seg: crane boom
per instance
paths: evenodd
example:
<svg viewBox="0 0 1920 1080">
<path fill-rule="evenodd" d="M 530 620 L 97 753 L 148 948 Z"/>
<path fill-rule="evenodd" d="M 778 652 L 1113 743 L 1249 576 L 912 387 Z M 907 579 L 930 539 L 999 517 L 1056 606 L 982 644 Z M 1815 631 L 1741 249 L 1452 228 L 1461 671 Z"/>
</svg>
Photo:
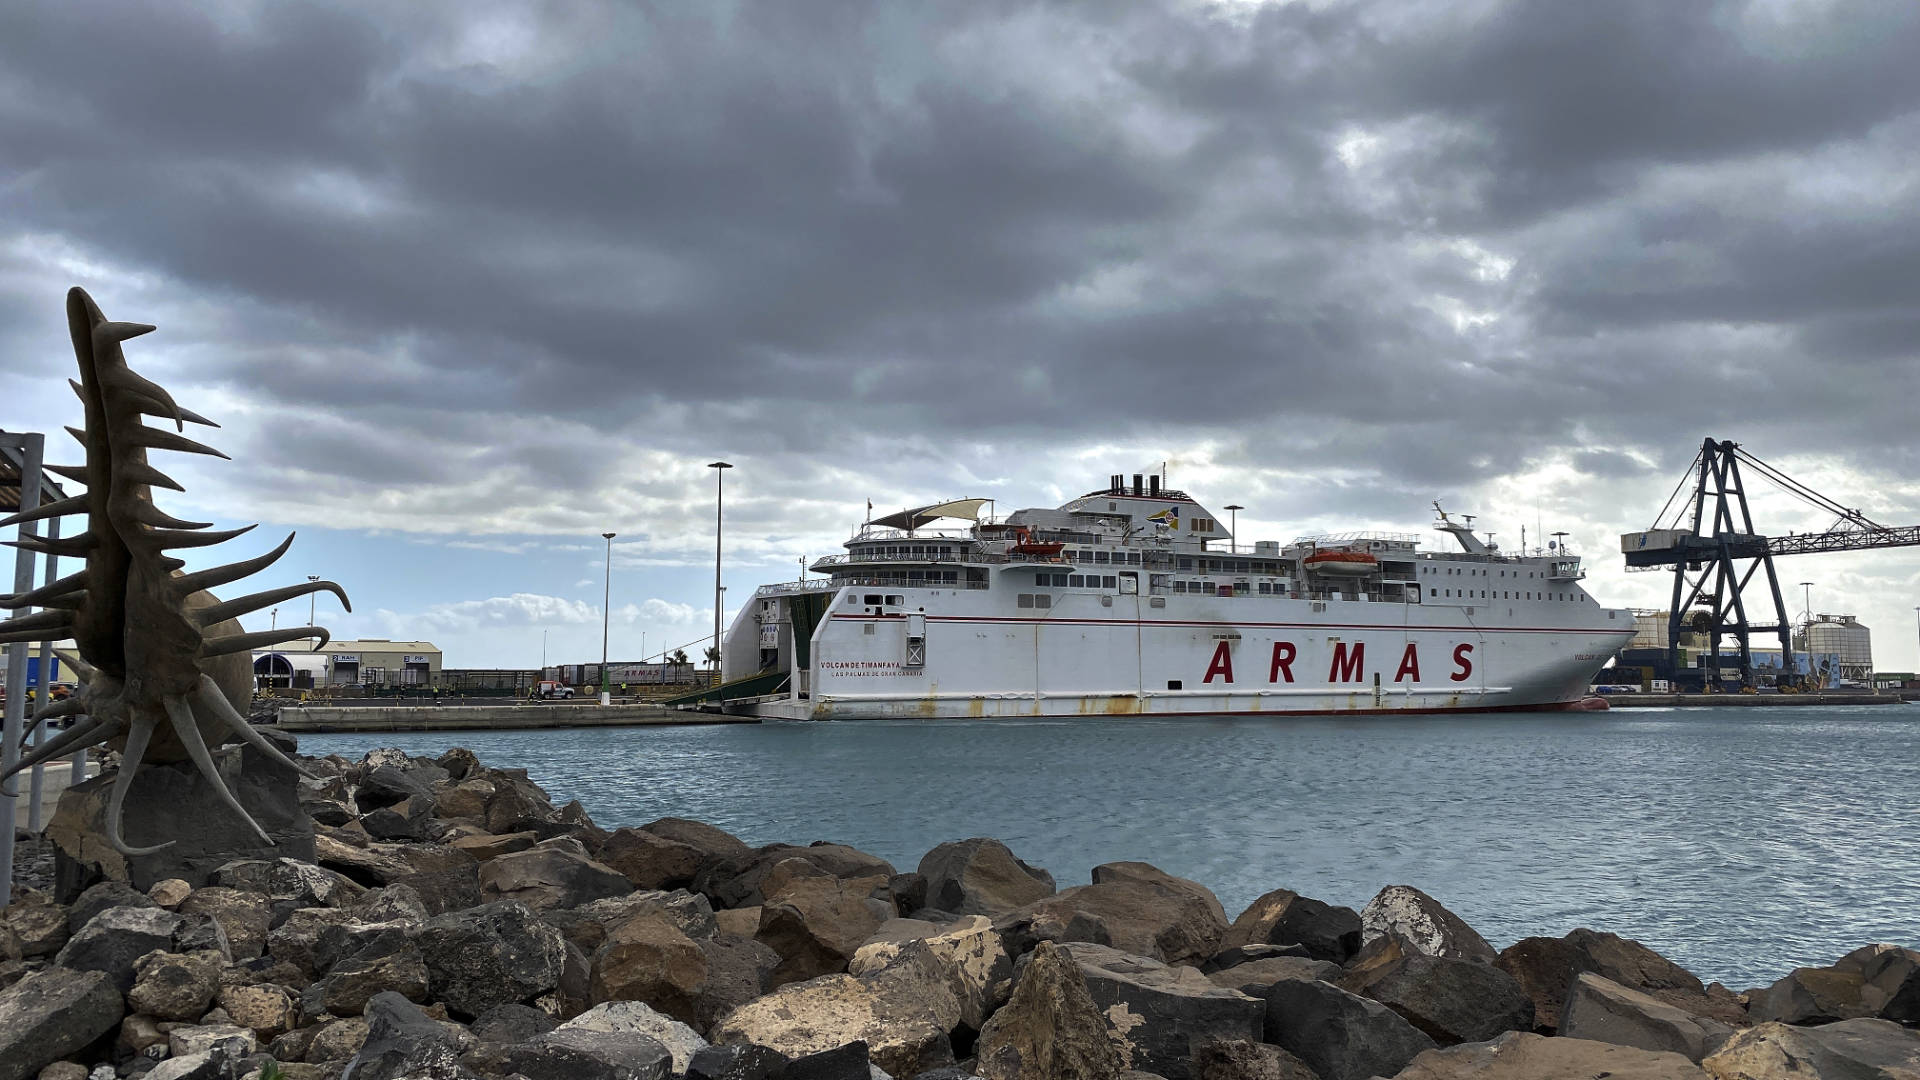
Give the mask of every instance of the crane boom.
<svg viewBox="0 0 1920 1080">
<path fill-rule="evenodd" d="M 1861 550 L 1911 546 L 1920 546 L 1920 525 L 1866 530 L 1838 530 L 1821 533 L 1800 534 L 1766 538 L 1770 554 L 1781 555 Z"/>
</svg>

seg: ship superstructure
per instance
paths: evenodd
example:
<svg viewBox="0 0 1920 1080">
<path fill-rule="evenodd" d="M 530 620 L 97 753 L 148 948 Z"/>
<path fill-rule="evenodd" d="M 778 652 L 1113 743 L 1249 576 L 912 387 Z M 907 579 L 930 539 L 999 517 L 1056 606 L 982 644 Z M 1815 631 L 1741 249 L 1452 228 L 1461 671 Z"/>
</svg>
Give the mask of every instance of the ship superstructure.
<svg viewBox="0 0 1920 1080">
<path fill-rule="evenodd" d="M 1535 553 L 1503 554 L 1442 512 L 1436 525 L 1458 550 L 1423 551 L 1415 534 L 1363 533 L 1238 544 L 1223 521 L 1183 491 L 1164 488 L 1157 477 L 1115 475 L 1107 486 L 1052 509 L 1023 509 L 996 520 L 989 499 L 961 499 L 908 509 L 863 523 L 840 553 L 812 564 L 821 579 L 766 586 L 738 611 L 721 652 L 726 711 L 796 719 L 1483 710 L 1570 707 L 1584 699 L 1592 675 L 1635 633 L 1631 611 L 1602 607 L 1582 588 L 1581 560 L 1558 545 Z"/>
</svg>

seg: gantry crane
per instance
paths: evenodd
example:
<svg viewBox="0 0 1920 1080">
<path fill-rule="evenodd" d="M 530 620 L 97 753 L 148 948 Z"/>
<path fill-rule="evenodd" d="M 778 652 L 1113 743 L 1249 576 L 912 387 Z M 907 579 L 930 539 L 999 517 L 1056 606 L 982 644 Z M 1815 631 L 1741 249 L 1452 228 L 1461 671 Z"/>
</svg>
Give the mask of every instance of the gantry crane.
<svg viewBox="0 0 1920 1080">
<path fill-rule="evenodd" d="M 1792 479 L 1731 441 L 1707 440 L 1648 531 L 1623 535 L 1622 546 L 1628 570 L 1673 567 L 1674 578 L 1668 628 L 1668 657 L 1676 673 L 1681 667 L 1679 640 L 1683 631 L 1705 633 L 1708 646 L 1704 660 L 1706 688 L 1719 689 L 1719 642 L 1725 634 L 1737 639 L 1740 686 L 1754 686 L 1750 639 L 1757 634 L 1778 634 L 1784 662 L 1792 656 L 1791 629 L 1773 562 L 1773 556 L 1920 545 L 1920 526 L 1886 527 Z M 1791 494 L 1836 517 L 1824 532 L 1769 537 L 1755 531 L 1741 471 L 1742 465 Z M 1772 622 L 1756 623 L 1750 616 L 1745 591 L 1763 569 Z M 1679 501 L 1690 480 L 1694 483 L 1689 526 L 1680 524 L 1688 517 L 1689 501 Z M 1690 624 L 1686 616 L 1698 602 L 1703 605 Z"/>
</svg>

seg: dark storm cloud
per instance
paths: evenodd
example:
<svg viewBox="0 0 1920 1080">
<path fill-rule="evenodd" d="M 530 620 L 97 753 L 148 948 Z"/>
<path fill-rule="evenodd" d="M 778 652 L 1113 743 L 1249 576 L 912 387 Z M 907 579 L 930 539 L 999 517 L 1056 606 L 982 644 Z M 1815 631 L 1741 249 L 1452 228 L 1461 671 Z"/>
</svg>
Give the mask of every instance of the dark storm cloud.
<svg viewBox="0 0 1920 1080">
<path fill-rule="evenodd" d="M 17 4 L 0 17 L 0 311 L 58 303 L 21 290 L 88 277 L 107 306 L 136 279 L 177 378 L 254 402 L 278 420 L 248 437 L 258 476 L 335 469 L 352 485 L 420 487 L 484 473 L 515 497 L 611 485 L 644 501 L 673 497 L 630 485 L 618 455 L 726 445 L 787 463 L 797 484 L 845 482 L 841 467 L 905 491 L 962 467 L 979 476 L 1036 475 L 1032 447 L 1108 443 L 1178 448 L 1204 442 L 1291 506 L 1393 503 L 1519 475 L 1563 450 L 1596 478 L 1679 469 L 1705 429 L 1758 432 L 1775 450 L 1910 461 L 1904 398 L 1809 370 L 1858 370 L 1884 387 L 1915 374 L 1911 285 L 1920 266 L 1912 133 L 1920 126 L 1920 13 L 1908 5 L 1511 3 L 804 5 L 237 5 L 225 8 Z M 43 354 L 44 318 L 0 328 L 7 355 Z M 1295 480 L 1313 461 L 1334 462 L 1339 480 Z"/>
</svg>

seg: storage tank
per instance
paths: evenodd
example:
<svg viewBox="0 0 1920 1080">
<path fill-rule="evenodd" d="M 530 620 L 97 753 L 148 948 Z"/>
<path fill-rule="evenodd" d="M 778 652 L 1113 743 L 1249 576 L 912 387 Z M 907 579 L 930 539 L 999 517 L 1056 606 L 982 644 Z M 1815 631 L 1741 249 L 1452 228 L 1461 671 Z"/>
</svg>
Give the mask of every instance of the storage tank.
<svg viewBox="0 0 1920 1080">
<path fill-rule="evenodd" d="M 1830 653 L 1837 657 L 1840 677 L 1842 681 L 1866 683 L 1872 679 L 1873 668 L 1869 628 L 1851 615 L 1818 614 L 1796 637 L 1800 650 L 1815 654 Z"/>
<path fill-rule="evenodd" d="M 1666 649 L 1668 645 L 1668 636 L 1670 613 L 1664 610 L 1634 609 L 1635 635 L 1626 648 L 1639 649 Z"/>
</svg>

